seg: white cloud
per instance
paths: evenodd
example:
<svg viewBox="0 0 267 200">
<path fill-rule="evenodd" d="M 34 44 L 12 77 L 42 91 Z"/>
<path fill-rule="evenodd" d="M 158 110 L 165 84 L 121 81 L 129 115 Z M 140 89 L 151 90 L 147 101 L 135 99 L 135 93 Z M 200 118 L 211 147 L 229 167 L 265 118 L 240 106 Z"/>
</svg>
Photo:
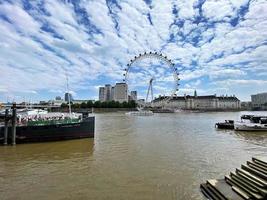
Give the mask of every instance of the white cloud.
<svg viewBox="0 0 267 200">
<path fill-rule="evenodd" d="M 119 2 L 119 8 L 114 4 L 108 8 L 105 0 L 93 1 L 81 1 L 80 6 L 84 13 L 76 13 L 72 4 L 49 0 L 44 2 L 43 7 L 49 15 L 42 14 L 38 3 L 33 2 L 31 11 L 23 9 L 23 2 L 7 3 L 0 4 L 0 14 L 5 17 L 0 18 L 0 63 L 1 81 L 6 84 L 0 87 L 0 99 L 7 92 L 11 93 L 33 91 L 38 93 L 34 95 L 41 95 L 40 91 L 65 91 L 65 69 L 69 72 L 70 84 L 73 91 L 88 90 L 108 81 L 109 83 L 122 80 L 122 70 L 133 56 L 142 52 L 155 50 L 160 51 L 174 61 L 181 74 L 182 84 L 192 87 L 199 87 L 203 93 L 216 91 L 216 88 L 231 92 L 230 84 L 226 84 L 229 90 L 218 83 L 224 79 L 228 80 L 235 85 L 235 80 L 258 80 L 254 77 L 266 78 L 267 59 L 266 55 L 267 21 L 267 4 L 265 0 L 251 1 L 247 12 L 234 27 L 230 24 L 230 20 L 239 16 L 240 6 L 246 6 L 248 0 L 240 1 L 235 0 L 229 1 L 206 1 L 203 5 L 203 15 L 207 18 L 203 21 L 196 22 L 196 17 L 200 17 L 198 8 L 194 8 L 198 3 L 192 0 L 188 1 L 171 2 L 153 1 L 150 7 L 140 0 L 126 1 Z M 171 81 L 171 75 L 166 72 L 167 68 L 156 68 L 150 67 L 142 73 L 135 73 L 134 84 L 147 84 L 148 77 L 154 76 L 161 77 L 161 87 Z M 181 20 L 184 25 L 176 26 L 175 20 Z M 172 13 L 175 5 L 177 9 L 177 16 Z M 216 81 L 217 85 L 210 85 L 208 81 Z M 174 37 L 170 43 L 171 33 Z M 94 92 L 91 96 L 97 96 Z M 146 61 L 141 62 L 145 65 Z M 234 91 L 238 94 L 239 90 Z"/>
</svg>

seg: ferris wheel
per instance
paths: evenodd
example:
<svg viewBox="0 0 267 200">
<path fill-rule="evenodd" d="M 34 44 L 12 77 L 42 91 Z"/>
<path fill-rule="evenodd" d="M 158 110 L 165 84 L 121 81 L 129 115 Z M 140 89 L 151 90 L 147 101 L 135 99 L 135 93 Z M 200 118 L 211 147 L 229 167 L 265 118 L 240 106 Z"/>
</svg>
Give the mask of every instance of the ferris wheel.
<svg viewBox="0 0 267 200">
<path fill-rule="evenodd" d="M 161 54 L 163 53 L 155 52 L 145 52 L 142 54 L 140 54 L 131 59 L 124 70 L 124 74 L 123 75 L 124 77 L 123 82 L 127 83 L 128 85 L 129 81 L 129 75 L 132 69 L 135 65 L 136 63 L 146 59 L 155 59 L 160 61 L 164 63 L 170 69 L 173 76 L 173 87 L 171 91 L 170 92 L 170 96 L 166 97 L 165 101 L 166 100 L 168 100 L 172 99 L 173 96 L 175 96 L 179 89 L 179 81 L 180 81 L 178 69 L 175 66 L 174 62 L 165 55 Z M 156 77 L 152 77 L 149 82 L 149 89 L 151 89 L 152 99 L 153 97 L 152 84 L 152 80 L 156 79 L 154 78 Z M 149 91 L 148 91 L 147 96 L 148 98 L 148 95 Z"/>
</svg>

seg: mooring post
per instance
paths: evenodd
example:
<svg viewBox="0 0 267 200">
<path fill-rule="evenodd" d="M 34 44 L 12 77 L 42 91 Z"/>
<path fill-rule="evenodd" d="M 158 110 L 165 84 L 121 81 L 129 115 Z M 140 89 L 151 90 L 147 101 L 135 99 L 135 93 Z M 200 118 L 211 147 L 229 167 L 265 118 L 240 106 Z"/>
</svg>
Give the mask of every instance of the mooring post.
<svg viewBox="0 0 267 200">
<path fill-rule="evenodd" d="M 16 105 L 14 102 L 12 109 L 12 145 L 16 145 L 16 122 L 17 118 L 16 113 Z"/>
<path fill-rule="evenodd" d="M 8 109 L 6 109 L 5 112 L 5 122 L 4 137 L 4 145 L 7 145 L 8 139 L 8 120 L 9 122 L 8 113 Z"/>
</svg>

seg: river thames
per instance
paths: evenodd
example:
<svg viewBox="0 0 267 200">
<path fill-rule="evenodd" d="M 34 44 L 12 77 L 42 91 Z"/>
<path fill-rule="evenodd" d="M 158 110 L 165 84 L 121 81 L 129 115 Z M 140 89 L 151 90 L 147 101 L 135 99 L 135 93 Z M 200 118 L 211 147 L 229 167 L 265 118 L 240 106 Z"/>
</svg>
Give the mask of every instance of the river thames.
<svg viewBox="0 0 267 200">
<path fill-rule="evenodd" d="M 44 199 L 117 199 L 187 199 L 205 199 L 199 189 L 199 184 L 211 178 L 222 178 L 228 173 L 247 161 L 253 156 L 267 156 L 267 132 L 257 133 L 236 132 L 232 130 L 215 130 L 214 123 L 228 119 L 238 120 L 241 114 L 248 114 L 248 112 L 207 112 L 201 113 L 156 114 L 148 117 L 134 116 L 127 116 L 123 113 L 114 113 L 96 114 L 96 130 L 94 139 L 88 139 L 46 143 L 30 144 L 23 144 L 15 146 L 0 146 L 0 196 L 2 200 L 11 199 L 39 200 Z M 267 111 L 259 114 L 267 115 Z"/>
</svg>

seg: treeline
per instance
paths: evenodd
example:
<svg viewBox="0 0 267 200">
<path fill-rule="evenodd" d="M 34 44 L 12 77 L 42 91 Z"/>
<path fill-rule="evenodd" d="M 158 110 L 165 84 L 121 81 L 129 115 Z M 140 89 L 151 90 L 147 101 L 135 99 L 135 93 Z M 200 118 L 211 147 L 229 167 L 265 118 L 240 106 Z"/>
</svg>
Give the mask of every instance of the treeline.
<svg viewBox="0 0 267 200">
<path fill-rule="evenodd" d="M 112 101 L 104 102 L 96 101 L 94 102 L 89 100 L 89 101 L 81 103 L 82 104 L 74 103 L 74 105 L 71 101 L 71 104 L 72 108 L 93 108 L 91 107 L 98 108 L 136 108 L 137 105 L 135 101 L 132 100 L 128 102 L 125 102 L 121 103 L 117 101 Z M 61 108 L 67 108 L 68 106 L 68 104 L 64 103 L 62 103 Z"/>
</svg>

